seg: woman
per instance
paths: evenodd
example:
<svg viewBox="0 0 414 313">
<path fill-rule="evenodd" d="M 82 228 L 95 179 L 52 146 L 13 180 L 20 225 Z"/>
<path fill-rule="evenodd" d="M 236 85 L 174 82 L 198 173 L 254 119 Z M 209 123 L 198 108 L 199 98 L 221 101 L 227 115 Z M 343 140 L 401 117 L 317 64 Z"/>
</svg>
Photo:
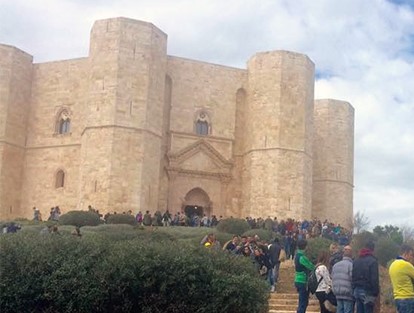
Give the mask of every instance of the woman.
<svg viewBox="0 0 414 313">
<path fill-rule="evenodd" d="M 320 304 L 320 313 L 326 313 L 333 312 L 336 305 L 336 300 L 334 295 L 332 291 L 332 282 L 328 268 L 330 255 L 327 251 L 321 251 L 318 256 L 317 260 L 316 271 L 315 269 L 317 279 L 319 283 L 318 287 L 315 294 Z"/>
</svg>

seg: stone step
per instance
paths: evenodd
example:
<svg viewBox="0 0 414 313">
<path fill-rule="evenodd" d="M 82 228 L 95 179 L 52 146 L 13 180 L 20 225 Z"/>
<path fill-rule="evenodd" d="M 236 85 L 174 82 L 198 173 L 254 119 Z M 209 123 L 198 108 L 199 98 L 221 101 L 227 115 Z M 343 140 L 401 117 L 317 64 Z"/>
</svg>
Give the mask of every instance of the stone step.
<svg viewBox="0 0 414 313">
<path fill-rule="evenodd" d="M 269 301 L 269 303 L 276 304 L 296 304 L 298 303 L 298 299 L 279 298 L 270 298 Z M 309 305 L 319 305 L 319 301 L 317 300 L 309 299 Z"/>
<path fill-rule="evenodd" d="M 297 305 L 284 305 L 270 306 L 269 304 L 269 310 L 284 311 L 295 311 L 295 313 L 297 309 Z M 306 310 L 306 312 L 315 311 L 317 312 L 320 311 L 320 307 L 319 305 L 317 306 L 308 306 Z"/>
<path fill-rule="evenodd" d="M 296 309 L 292 310 L 275 310 L 271 309 L 267 312 L 272 313 L 296 313 L 297 311 Z M 320 313 L 320 312 L 319 308 L 318 310 L 308 310 L 307 308 L 306 313 Z"/>
</svg>

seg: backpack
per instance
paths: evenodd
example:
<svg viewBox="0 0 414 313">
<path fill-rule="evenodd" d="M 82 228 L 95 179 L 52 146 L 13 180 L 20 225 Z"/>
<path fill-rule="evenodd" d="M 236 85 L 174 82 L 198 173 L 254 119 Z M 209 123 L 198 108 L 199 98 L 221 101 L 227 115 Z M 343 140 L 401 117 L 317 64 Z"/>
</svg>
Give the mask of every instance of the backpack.
<svg viewBox="0 0 414 313">
<path fill-rule="evenodd" d="M 316 272 L 317 267 L 315 267 L 315 269 L 310 272 L 308 277 L 307 284 L 307 288 L 310 293 L 313 294 L 315 293 L 319 285 L 323 278 L 322 276 L 318 281 L 317 277 Z"/>
</svg>

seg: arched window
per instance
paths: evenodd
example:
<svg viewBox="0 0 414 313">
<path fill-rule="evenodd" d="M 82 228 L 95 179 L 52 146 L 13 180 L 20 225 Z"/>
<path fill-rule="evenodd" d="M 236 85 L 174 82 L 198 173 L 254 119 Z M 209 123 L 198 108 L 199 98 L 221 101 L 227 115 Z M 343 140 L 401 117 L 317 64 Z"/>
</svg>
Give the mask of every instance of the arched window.
<svg viewBox="0 0 414 313">
<path fill-rule="evenodd" d="M 59 170 L 56 174 L 55 188 L 60 188 L 64 187 L 65 178 L 65 174 L 63 170 Z"/>
<path fill-rule="evenodd" d="M 70 119 L 64 119 L 62 118 L 59 122 L 59 129 L 58 133 L 61 134 L 69 133 L 70 131 Z"/>
<path fill-rule="evenodd" d="M 199 135 L 208 135 L 208 122 L 199 120 L 196 123 L 196 133 Z"/>
<path fill-rule="evenodd" d="M 57 117 L 55 129 L 55 132 L 58 134 L 68 134 L 70 133 L 71 125 L 71 117 L 69 111 L 66 109 L 62 109 L 64 110 L 61 110 Z"/>
<path fill-rule="evenodd" d="M 205 112 L 200 112 L 196 115 L 195 124 L 195 131 L 197 135 L 205 136 L 211 133 L 211 125 L 209 117 L 207 113 Z"/>
</svg>

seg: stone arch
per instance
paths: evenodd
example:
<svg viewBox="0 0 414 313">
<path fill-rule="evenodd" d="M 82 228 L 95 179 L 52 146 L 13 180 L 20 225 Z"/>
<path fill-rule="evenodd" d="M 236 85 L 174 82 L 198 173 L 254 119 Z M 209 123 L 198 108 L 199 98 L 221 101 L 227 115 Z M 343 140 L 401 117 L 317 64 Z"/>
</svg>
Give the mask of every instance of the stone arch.
<svg viewBox="0 0 414 313">
<path fill-rule="evenodd" d="M 183 202 L 182 207 L 183 211 L 187 214 L 190 207 L 190 211 L 195 213 L 201 215 L 205 214 L 209 216 L 212 208 L 212 204 L 209 195 L 202 188 L 197 187 L 190 190 L 186 195 Z"/>
</svg>

